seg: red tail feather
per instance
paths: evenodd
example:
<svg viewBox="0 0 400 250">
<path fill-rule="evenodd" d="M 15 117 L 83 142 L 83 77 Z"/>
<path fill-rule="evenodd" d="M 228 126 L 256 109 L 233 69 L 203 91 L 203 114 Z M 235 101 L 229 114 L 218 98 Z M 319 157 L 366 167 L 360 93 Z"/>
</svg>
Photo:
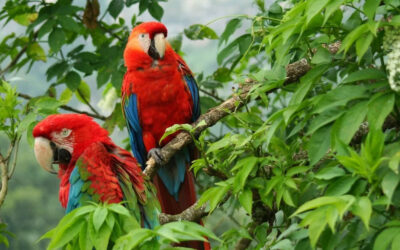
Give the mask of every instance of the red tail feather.
<svg viewBox="0 0 400 250">
<path fill-rule="evenodd" d="M 178 203 L 172 195 L 170 195 L 167 189 L 157 174 L 154 178 L 154 183 L 158 191 L 157 194 L 159 202 L 160 201 L 162 212 L 169 214 L 179 214 L 197 201 L 196 194 L 194 182 L 194 178 L 192 172 L 186 169 L 185 178 L 184 182 L 183 182 L 179 191 L 179 196 Z M 192 248 L 197 249 L 202 249 L 207 250 L 211 249 L 209 242 L 193 241 L 180 243 L 179 246 Z M 198 222 L 203 225 L 202 221 Z"/>
</svg>

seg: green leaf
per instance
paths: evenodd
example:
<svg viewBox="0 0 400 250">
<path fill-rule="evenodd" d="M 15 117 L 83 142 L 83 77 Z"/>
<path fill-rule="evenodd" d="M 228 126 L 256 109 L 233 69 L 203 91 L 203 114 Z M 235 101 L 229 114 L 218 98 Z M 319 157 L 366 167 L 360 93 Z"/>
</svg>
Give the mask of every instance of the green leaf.
<svg viewBox="0 0 400 250">
<path fill-rule="evenodd" d="M 26 13 L 18 15 L 13 18 L 16 22 L 24 26 L 27 26 L 36 20 L 38 16 L 38 13 Z"/>
<path fill-rule="evenodd" d="M 398 227 L 393 227 L 395 228 L 390 228 L 386 229 L 379 234 L 376 238 L 374 243 L 373 250 L 379 250 L 388 249 L 389 244 L 394 240 L 392 239 L 399 238 L 400 236 L 400 228 Z"/>
<path fill-rule="evenodd" d="M 46 114 L 46 110 L 47 111 L 55 112 L 61 104 L 57 99 L 51 97 L 45 96 L 43 97 L 42 97 L 36 101 L 35 106 L 38 110 L 40 112 L 44 111 Z"/>
<path fill-rule="evenodd" d="M 345 171 L 341 168 L 337 166 L 334 166 L 330 167 L 324 167 L 315 174 L 314 177 L 318 179 L 324 180 L 328 180 L 341 176 L 345 175 Z"/>
<path fill-rule="evenodd" d="M 78 100 L 83 103 L 86 104 L 86 103 L 90 103 L 91 95 L 90 89 L 89 85 L 85 82 L 84 81 L 80 81 L 79 87 L 77 89 L 75 93 Z"/>
<path fill-rule="evenodd" d="M 367 115 L 369 128 L 372 130 L 380 130 L 386 118 L 391 112 L 393 110 L 395 99 L 395 97 L 393 93 L 389 93 L 381 95 L 380 92 L 372 97 L 368 104 L 368 113 Z"/>
<path fill-rule="evenodd" d="M 221 65 L 225 58 L 232 55 L 234 51 L 238 48 L 238 40 L 236 39 L 233 41 L 218 53 L 217 57 L 217 61 L 219 65 Z"/>
<path fill-rule="evenodd" d="M 364 5 L 363 8 L 365 14 L 368 18 L 373 20 L 375 15 L 375 11 L 376 11 L 381 1 L 379 0 L 366 0 Z"/>
<path fill-rule="evenodd" d="M 155 19 L 160 21 L 164 13 L 164 11 L 162 7 L 161 7 L 157 1 L 152 1 L 150 5 L 148 6 L 148 10 L 149 12 Z"/>
<path fill-rule="evenodd" d="M 296 166 L 291 168 L 286 172 L 286 176 L 291 177 L 295 175 L 301 174 L 307 172 L 310 168 L 307 166 Z"/>
<path fill-rule="evenodd" d="M 247 157 L 240 160 L 238 162 L 232 170 L 233 171 L 240 169 L 236 174 L 235 177 L 233 186 L 234 188 L 234 192 L 236 193 L 243 188 L 245 184 L 248 177 L 254 168 L 255 167 L 256 167 L 258 162 L 258 158 L 253 156 L 249 157 Z"/>
<path fill-rule="evenodd" d="M 307 149 L 308 155 L 310 159 L 310 165 L 312 166 L 315 164 L 325 155 L 329 148 L 330 144 L 330 140 L 331 126 L 326 126 L 317 130 L 311 137 L 307 145 Z"/>
<path fill-rule="evenodd" d="M 329 1 L 330 0 L 309 0 L 305 3 L 307 3 L 305 17 L 306 15 L 307 20 L 306 24 L 309 24 L 311 20 L 312 19 L 318 14 L 321 12 L 321 11 Z"/>
<path fill-rule="evenodd" d="M 313 101 L 314 107 L 312 113 L 321 113 L 325 112 L 329 113 L 329 109 L 336 107 L 337 109 L 341 107 L 346 105 L 349 101 L 358 99 L 367 98 L 370 96 L 367 93 L 367 88 L 362 85 L 341 85 L 325 94 L 318 97 Z M 335 112 L 334 110 L 330 112 Z"/>
<path fill-rule="evenodd" d="M 339 7 L 347 0 L 332 0 L 326 5 L 324 19 L 323 25 L 325 25 L 326 22 L 333 13 L 339 9 Z"/>
<path fill-rule="evenodd" d="M 33 112 L 30 112 L 30 113 L 26 115 L 20 123 L 19 123 L 17 131 L 20 134 L 22 134 L 30 125 L 36 121 L 37 114 Z"/>
<path fill-rule="evenodd" d="M 49 39 L 49 45 L 51 49 L 54 53 L 59 51 L 62 46 L 66 41 L 66 37 L 65 34 L 62 29 L 56 28 L 55 27 L 51 33 L 50 32 Z"/>
<path fill-rule="evenodd" d="M 392 172 L 393 171 L 388 171 L 384 177 L 381 184 L 383 193 L 387 196 L 388 200 L 389 204 L 390 203 L 395 190 L 399 182 L 399 176 Z"/>
<path fill-rule="evenodd" d="M 307 135 L 311 135 L 312 134 L 318 129 L 335 120 L 342 115 L 345 111 L 345 109 L 339 108 L 332 108 L 323 112 L 318 116 L 315 118 L 311 120 L 311 122 L 307 131 Z"/>
<path fill-rule="evenodd" d="M 65 78 L 65 81 L 68 87 L 71 91 L 75 91 L 80 85 L 81 81 L 81 77 L 80 76 L 77 72 L 73 71 L 69 71 Z"/>
<path fill-rule="evenodd" d="M 366 53 L 372 42 L 374 37 L 372 33 L 368 33 L 360 37 L 356 42 L 356 53 L 358 58 L 357 61 L 360 62 L 364 54 Z"/>
<path fill-rule="evenodd" d="M 339 51 L 340 52 L 344 51 L 344 53 L 346 53 L 355 41 L 360 38 L 363 34 L 369 30 L 369 28 L 367 24 L 364 24 L 359 26 L 352 31 L 343 39 L 342 44 Z"/>
<path fill-rule="evenodd" d="M 238 198 L 240 203 L 249 215 L 253 214 L 252 213 L 252 212 L 253 194 L 251 190 L 251 189 L 246 188 L 239 194 Z"/>
<path fill-rule="evenodd" d="M 229 190 L 229 186 L 227 185 L 223 185 L 225 186 L 219 186 L 210 188 L 205 191 L 200 198 L 198 202 L 199 206 L 209 201 L 210 203 L 210 213 L 214 210 L 228 191 Z"/>
<path fill-rule="evenodd" d="M 108 7 L 108 11 L 113 18 L 116 19 L 122 10 L 124 6 L 124 1 L 122 0 L 112 0 L 109 5 Z"/>
<path fill-rule="evenodd" d="M 353 185 L 353 184 L 360 178 L 355 176 L 351 176 L 347 175 L 349 176 L 343 176 L 339 178 L 329 185 L 325 192 L 325 195 L 328 196 L 337 196 L 345 194 L 350 191 L 350 190 Z"/>
<path fill-rule="evenodd" d="M 343 81 L 343 83 L 349 83 L 357 81 L 372 80 L 386 79 L 386 74 L 380 70 L 371 68 L 367 68 L 369 69 L 365 69 L 357 71 L 356 71 L 348 75 Z"/>
<path fill-rule="evenodd" d="M 148 4 L 151 2 L 148 0 L 140 0 L 139 5 L 139 15 L 140 15 L 148 8 Z"/>
<path fill-rule="evenodd" d="M 39 39 L 43 37 L 46 34 L 51 31 L 56 23 L 57 22 L 53 19 L 49 19 L 39 28 L 38 33 L 38 37 Z"/>
<path fill-rule="evenodd" d="M 108 211 L 107 208 L 106 208 L 102 206 L 98 206 L 94 212 L 93 217 L 93 224 L 96 231 L 98 231 L 103 224 L 107 216 Z"/>
<path fill-rule="evenodd" d="M 332 128 L 332 137 L 340 139 L 343 143 L 348 144 L 351 140 L 354 135 L 359 128 L 360 124 L 363 122 L 367 112 L 367 107 L 368 103 L 367 101 L 363 101 L 356 104 L 352 107 L 337 120 L 334 124 Z M 334 140 L 333 144 L 334 146 L 336 142 Z"/>
<path fill-rule="evenodd" d="M 399 170 L 398 169 L 400 161 L 400 152 L 398 152 L 390 158 L 389 163 L 389 167 L 394 173 L 399 174 Z"/>
<path fill-rule="evenodd" d="M 112 231 L 111 230 L 105 222 L 98 231 L 96 235 L 95 239 L 92 239 L 94 243 L 96 250 L 107 250 L 108 245 L 110 237 Z"/>
<path fill-rule="evenodd" d="M 58 17 L 58 21 L 61 25 L 63 29 L 71 31 L 76 33 L 80 33 L 81 30 L 81 26 L 71 17 L 66 15 L 59 18 Z"/>
<path fill-rule="evenodd" d="M 201 40 L 205 38 L 212 39 L 218 39 L 218 37 L 214 30 L 213 30 L 207 26 L 199 24 L 194 24 L 185 29 L 184 32 L 187 37 L 192 40 Z"/>
<path fill-rule="evenodd" d="M 293 95 L 290 101 L 289 105 L 293 105 L 300 104 L 303 100 L 313 84 L 316 80 L 320 78 L 323 73 L 328 69 L 328 65 L 319 65 L 307 72 L 307 74 L 300 78 L 300 84 L 296 91 Z"/>
<path fill-rule="evenodd" d="M 73 92 L 68 88 L 66 88 L 61 94 L 59 100 L 62 104 L 66 104 L 71 100 Z"/>
<path fill-rule="evenodd" d="M 194 128 L 189 124 L 176 124 L 172 126 L 167 128 L 165 131 L 165 132 L 161 138 L 160 139 L 159 143 L 161 143 L 164 139 L 170 135 L 171 135 L 181 130 L 189 132 L 192 132 L 190 131 Z"/>
<path fill-rule="evenodd" d="M 331 204 L 337 205 L 339 209 L 340 208 L 342 214 L 346 211 L 344 209 L 353 204 L 354 200 L 355 200 L 353 196 L 348 195 L 344 195 L 342 196 L 325 196 L 317 198 L 307 202 L 298 208 L 291 216 L 292 217 L 296 215 L 311 209 L 314 209 L 322 206 L 329 205 L 333 205 Z M 342 203 L 347 205 L 343 207 L 342 206 L 338 206 Z"/>
<path fill-rule="evenodd" d="M 326 48 L 320 47 L 317 51 L 313 57 L 311 61 L 312 64 L 326 64 L 331 62 L 332 60 L 332 56 L 331 54 Z"/>
<path fill-rule="evenodd" d="M 62 61 L 62 62 L 54 64 L 48 68 L 46 72 L 48 81 L 52 79 L 52 78 L 56 76 L 59 77 L 68 69 L 68 64 L 66 61 Z"/>
<path fill-rule="evenodd" d="M 371 217 L 372 211 L 372 206 L 371 202 L 369 198 L 365 196 L 358 198 L 357 199 L 354 203 L 351 209 L 352 213 L 360 217 L 364 224 L 367 230 L 369 230 L 369 222 Z"/>
<path fill-rule="evenodd" d="M 123 215 L 128 217 L 132 216 L 131 215 L 128 209 L 120 204 L 110 204 L 112 205 L 108 206 L 108 209 L 118 214 Z"/>
<path fill-rule="evenodd" d="M 135 229 L 130 232 L 130 233 L 123 236 L 117 239 L 113 248 L 114 249 L 137 249 L 141 243 L 145 241 L 154 237 L 154 233 L 151 230 L 147 229 L 139 228 L 141 229 Z"/>
<path fill-rule="evenodd" d="M 55 235 L 52 239 L 48 247 L 50 249 L 59 248 L 63 246 L 69 242 L 80 233 L 82 227 L 85 222 L 84 220 L 80 219 L 74 218 L 74 220 L 66 225 L 62 227 L 61 227 L 57 230 Z"/>
<path fill-rule="evenodd" d="M 28 45 L 27 52 L 28 56 L 34 59 L 35 60 L 40 60 L 46 62 L 47 60 L 46 55 L 42 47 L 37 43 L 33 43 Z"/>
<path fill-rule="evenodd" d="M 226 26 L 224 31 L 221 35 L 219 39 L 219 46 L 223 43 L 228 41 L 229 37 L 234 33 L 236 29 L 240 27 L 241 19 L 237 18 L 233 19 L 231 19 Z"/>
</svg>

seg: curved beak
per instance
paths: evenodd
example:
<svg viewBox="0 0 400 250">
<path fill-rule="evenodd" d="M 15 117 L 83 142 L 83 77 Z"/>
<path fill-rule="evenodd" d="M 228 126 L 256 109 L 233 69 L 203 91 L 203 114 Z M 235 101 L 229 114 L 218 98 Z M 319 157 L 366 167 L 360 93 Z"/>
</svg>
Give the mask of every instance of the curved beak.
<svg viewBox="0 0 400 250">
<path fill-rule="evenodd" d="M 35 156 L 38 162 L 42 168 L 48 172 L 55 174 L 58 172 L 53 169 L 52 163 L 53 165 L 54 153 L 49 140 L 43 137 L 37 137 L 36 139 L 35 137 L 34 150 Z"/>
<path fill-rule="evenodd" d="M 153 38 L 151 41 L 151 42 L 148 53 L 153 59 L 157 60 L 159 59 L 163 59 L 163 58 L 165 54 L 166 42 L 165 37 L 163 33 L 157 33 Z"/>
</svg>

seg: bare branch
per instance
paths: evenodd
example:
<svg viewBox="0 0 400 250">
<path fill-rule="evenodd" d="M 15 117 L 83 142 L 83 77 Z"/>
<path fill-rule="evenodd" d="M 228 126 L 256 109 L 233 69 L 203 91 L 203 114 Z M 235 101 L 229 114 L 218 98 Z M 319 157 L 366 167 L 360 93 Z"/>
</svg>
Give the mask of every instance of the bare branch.
<svg viewBox="0 0 400 250">
<path fill-rule="evenodd" d="M 199 88 L 199 91 L 209 96 L 210 96 L 215 99 L 221 102 L 224 102 L 225 100 L 215 94 L 213 94 L 213 93 L 201 88 Z"/>
<path fill-rule="evenodd" d="M 0 207 L 1 207 L 5 199 L 6 193 L 7 195 L 8 185 L 8 174 L 6 161 L 4 161 L 3 157 L 1 157 L 0 162 L 1 180 L 0 199 Z"/>
<path fill-rule="evenodd" d="M 197 209 L 198 203 L 199 202 L 195 202 L 194 204 L 182 212 L 182 213 L 174 215 L 171 215 L 163 213 L 160 214 L 159 217 L 160 224 L 165 224 L 170 222 L 183 220 L 192 221 L 197 221 L 201 219 L 203 217 L 208 215 L 208 212 L 205 212 L 206 206 L 206 204 L 204 204 L 198 208 Z"/>
<path fill-rule="evenodd" d="M 92 117 L 95 118 L 102 120 L 106 120 L 108 118 L 104 116 L 99 114 L 91 113 L 84 111 L 79 110 L 69 106 L 65 105 L 61 105 L 60 108 L 64 110 L 70 111 L 75 113 L 84 114 Z M 33 98 L 32 97 L 26 94 L 20 93 L 18 93 L 18 96 L 25 99 L 29 100 Z"/>
<path fill-rule="evenodd" d="M 8 166 L 7 166 L 9 174 L 8 172 L 8 179 L 10 179 L 14 173 L 16 167 L 18 151 L 19 151 L 19 144 L 21 137 L 18 137 L 16 141 L 13 160 L 12 163 L 9 160 L 8 165 L 10 165 L 10 162 L 11 164 L 11 168 Z"/>
</svg>

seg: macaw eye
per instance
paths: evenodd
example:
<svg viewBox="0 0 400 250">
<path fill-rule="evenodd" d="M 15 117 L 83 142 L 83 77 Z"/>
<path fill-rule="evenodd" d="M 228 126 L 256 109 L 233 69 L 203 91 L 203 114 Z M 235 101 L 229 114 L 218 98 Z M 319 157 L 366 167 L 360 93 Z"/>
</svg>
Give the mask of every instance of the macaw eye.
<svg viewBox="0 0 400 250">
<path fill-rule="evenodd" d="M 143 50 L 143 51 L 147 53 L 149 49 L 151 41 L 151 40 L 148 33 L 142 33 L 138 35 L 138 37 L 139 43 Z"/>
<path fill-rule="evenodd" d="M 65 128 L 63 129 L 62 129 L 61 133 L 60 133 L 62 137 L 67 137 L 71 134 L 71 130 Z"/>
</svg>

